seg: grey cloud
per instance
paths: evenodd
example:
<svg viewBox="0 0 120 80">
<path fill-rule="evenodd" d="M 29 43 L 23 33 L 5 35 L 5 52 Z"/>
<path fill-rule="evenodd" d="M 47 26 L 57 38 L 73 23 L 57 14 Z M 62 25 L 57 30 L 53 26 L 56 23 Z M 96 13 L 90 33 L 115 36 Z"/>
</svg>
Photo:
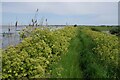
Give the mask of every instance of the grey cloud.
<svg viewBox="0 0 120 80">
<path fill-rule="evenodd" d="M 36 11 L 34 10 L 38 8 L 40 13 L 51 13 L 61 15 L 71 15 L 69 14 L 73 15 L 88 14 L 117 14 L 117 3 L 113 2 L 80 2 L 78 3 L 74 2 L 64 3 L 66 2 L 58 3 L 53 2 L 43 3 L 44 2 L 34 3 L 30 2 L 28 3 L 22 2 L 24 3 L 16 3 L 13 5 L 12 5 L 13 3 L 8 3 L 7 2 L 8 6 L 4 6 L 4 3 L 3 6 L 3 12 L 20 13 L 33 13 Z"/>
</svg>

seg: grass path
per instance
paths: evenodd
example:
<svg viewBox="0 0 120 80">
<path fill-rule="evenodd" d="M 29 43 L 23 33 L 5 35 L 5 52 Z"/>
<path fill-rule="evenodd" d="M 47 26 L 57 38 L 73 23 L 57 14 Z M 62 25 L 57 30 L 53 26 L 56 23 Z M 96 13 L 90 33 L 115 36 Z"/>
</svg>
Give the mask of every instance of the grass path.
<svg viewBox="0 0 120 80">
<path fill-rule="evenodd" d="M 66 55 L 63 55 L 62 58 L 58 63 L 57 65 L 56 63 L 56 67 L 54 64 L 55 69 L 56 68 L 53 72 L 55 78 L 56 76 L 57 78 L 57 73 L 59 76 L 58 77 L 67 78 L 78 78 L 82 77 L 82 74 L 79 67 L 79 59 L 80 53 L 79 55 L 80 51 L 80 40 L 78 36 L 74 38 L 70 43 L 71 44 L 68 50 L 68 54 L 67 52 Z M 59 68 L 63 67 L 62 68 L 62 69 Z M 60 73 L 59 71 L 60 69 Z"/>
<path fill-rule="evenodd" d="M 106 78 L 107 76 L 106 70 L 104 70 L 103 65 L 102 67 L 100 63 L 99 65 L 99 60 L 97 58 L 96 53 L 94 53 L 92 49 L 95 47 L 96 47 L 96 46 L 93 40 L 85 34 L 81 32 L 80 39 L 81 44 L 80 57 L 79 56 L 80 60 L 79 62 L 80 66 L 80 67 L 83 73 L 83 78 L 88 78 L 86 79 L 95 78 Z"/>
<path fill-rule="evenodd" d="M 97 59 L 95 54 L 93 53 L 92 48 L 95 47 L 95 43 L 93 42 L 91 38 L 89 38 L 86 34 L 79 30 L 77 31 L 79 31 L 77 36 L 71 41 L 71 44 L 68 50 L 68 53 L 67 54 L 62 56 L 60 61 L 55 65 L 53 65 L 54 68 L 53 73 L 53 77 L 69 78 L 88 78 L 86 79 L 94 78 L 98 78 L 102 77 L 102 78 L 106 77 L 106 72 L 103 68 L 99 63 L 99 60 Z"/>
</svg>

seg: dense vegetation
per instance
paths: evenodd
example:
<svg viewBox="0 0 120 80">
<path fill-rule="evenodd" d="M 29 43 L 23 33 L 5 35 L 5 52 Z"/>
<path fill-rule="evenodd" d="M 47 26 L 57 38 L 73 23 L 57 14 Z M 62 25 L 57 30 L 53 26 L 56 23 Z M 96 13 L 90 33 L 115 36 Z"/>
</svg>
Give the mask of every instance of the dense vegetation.
<svg viewBox="0 0 120 80">
<path fill-rule="evenodd" d="M 71 27 L 68 27 L 66 28 L 53 31 L 51 31 L 47 28 L 43 28 L 39 29 L 37 28 L 33 29 L 33 28 L 24 29 L 25 32 L 23 32 L 22 31 L 21 36 L 24 36 L 24 38 L 21 43 L 14 47 L 11 46 L 7 49 L 3 51 L 3 65 L 2 63 L 3 69 L 3 75 L 2 73 L 3 78 L 22 78 L 20 77 L 35 78 L 41 77 L 43 78 L 50 77 L 50 72 L 51 70 L 49 68 L 50 64 L 51 64 L 58 61 L 59 60 L 61 55 L 66 53 L 67 51 L 68 45 L 69 47 L 69 41 L 76 35 L 72 35 L 75 34 L 76 29 Z"/>
<path fill-rule="evenodd" d="M 29 79 L 30 78 L 88 78 L 86 79 L 95 78 L 118 78 L 119 80 L 119 76 L 117 72 L 120 71 L 120 66 L 118 65 L 119 59 L 119 51 L 118 51 L 120 47 L 119 45 L 118 38 L 116 35 L 104 34 L 106 33 L 99 32 L 93 29 L 82 27 L 66 27 L 56 30 L 50 30 L 52 29 L 41 27 L 43 28 L 33 28 L 29 27 L 29 28 L 24 29 L 21 33 L 22 42 L 20 43 L 16 46 L 15 47 L 11 46 L 4 50 L 3 49 L 3 53 L 2 67 L 3 65 L 2 73 L 3 71 L 2 77 L 3 79 L 8 78 L 12 79 L 23 78 Z"/>
<path fill-rule="evenodd" d="M 57 66 L 53 65 L 52 67 L 56 66 L 55 67 L 55 70 L 54 68 L 53 73 L 54 77 L 57 77 L 62 78 L 60 77 L 67 78 L 88 78 L 86 79 L 95 78 L 119 78 L 118 72 L 119 74 L 119 70 L 120 71 L 118 63 L 119 61 L 119 53 L 118 49 L 119 45 L 118 38 L 114 35 L 110 35 L 100 32 L 93 31 L 87 28 L 82 28 L 84 29 L 79 29 L 79 32 L 78 32 L 76 37 L 71 41 L 71 44 L 68 51 L 67 55 L 61 57 L 63 58 L 56 64 Z M 59 69 L 60 69 L 59 75 L 55 75 L 58 73 Z M 65 64 L 67 65 L 64 65 Z"/>
<path fill-rule="evenodd" d="M 116 28 L 114 28 L 110 30 L 110 33 L 115 35 L 120 36 L 120 27 Z"/>
<path fill-rule="evenodd" d="M 84 30 L 85 33 L 90 36 L 96 45 L 97 46 L 93 48 L 94 53 L 99 61 L 98 64 L 102 66 L 104 70 L 103 71 L 101 70 L 105 77 L 108 78 L 112 78 L 119 77 L 117 73 L 118 70 L 119 72 L 120 68 L 118 64 L 119 64 L 119 49 L 120 49 L 118 37 L 117 37 L 114 35 L 110 35 L 103 33 L 98 32 L 89 30 Z"/>
<path fill-rule="evenodd" d="M 118 29 L 118 26 L 88 26 L 89 28 L 93 28 L 100 31 L 110 31 L 112 29 Z"/>
</svg>

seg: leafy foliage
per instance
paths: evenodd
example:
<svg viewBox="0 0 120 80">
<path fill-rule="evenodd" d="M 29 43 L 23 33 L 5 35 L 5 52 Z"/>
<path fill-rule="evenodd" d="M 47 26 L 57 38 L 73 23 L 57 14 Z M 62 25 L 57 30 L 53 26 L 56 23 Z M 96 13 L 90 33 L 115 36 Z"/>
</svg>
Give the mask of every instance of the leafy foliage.
<svg viewBox="0 0 120 80">
<path fill-rule="evenodd" d="M 99 65 L 100 64 L 105 67 L 103 68 L 108 70 L 106 71 L 108 72 L 107 74 L 108 78 L 114 78 L 118 77 L 117 73 L 117 69 L 118 71 L 119 69 L 118 63 L 119 61 L 118 62 L 119 58 L 118 54 L 119 56 L 119 51 L 120 47 L 119 44 L 118 37 L 114 35 L 109 35 L 104 33 L 88 30 L 90 29 L 85 29 L 84 32 L 91 37 L 96 44 L 96 47 L 93 48 L 93 50 L 96 54 L 96 56 L 100 61 Z"/>
<path fill-rule="evenodd" d="M 120 27 L 116 28 L 114 28 L 110 30 L 111 35 L 112 34 L 116 34 L 114 35 L 120 36 Z"/>
<path fill-rule="evenodd" d="M 117 36 L 103 33 L 95 30 L 90 30 L 92 29 L 86 27 L 81 28 L 75 27 L 66 27 L 59 29 L 55 29 L 55 30 L 43 27 L 40 28 L 26 27 L 20 34 L 22 41 L 21 43 L 14 47 L 10 45 L 7 49 L 3 50 L 2 61 L 2 77 L 3 79 L 8 78 L 12 79 L 23 78 L 29 79 L 30 78 L 44 78 L 59 77 L 61 78 L 65 76 L 65 77 L 69 76 L 69 77 L 73 76 L 72 77 L 80 75 L 84 78 L 114 78 L 119 77 L 117 71 L 120 71 L 118 63 L 119 59 L 119 50 L 120 48 Z M 81 71 L 82 72 L 76 72 L 77 70 Z M 78 75 L 75 75 L 74 73 L 78 73 Z M 77 58 L 75 59 L 73 61 L 73 58 Z M 67 63 L 70 65 L 65 65 Z M 66 69 L 66 68 L 70 68 L 71 69 Z M 76 68 L 78 69 L 73 69 Z"/>
<path fill-rule="evenodd" d="M 3 51 L 3 56 L 2 65 L 3 67 L 2 72 L 3 72 L 2 76 L 3 80 L 5 78 L 19 78 L 23 77 L 32 78 L 41 78 L 50 77 L 50 71 L 49 67 L 51 64 L 56 62 L 60 60 L 61 59 L 60 56 L 65 54 L 67 52 L 69 44 L 69 42 L 75 35 L 76 28 L 70 27 L 66 27 L 62 29 L 55 30 L 51 30 L 47 28 L 34 28 L 30 27 L 25 29 L 23 29 L 25 30 L 21 32 L 23 33 L 20 33 L 23 40 L 22 41 L 22 42 L 15 47 L 11 46 L 7 48 L 7 49 Z"/>
</svg>

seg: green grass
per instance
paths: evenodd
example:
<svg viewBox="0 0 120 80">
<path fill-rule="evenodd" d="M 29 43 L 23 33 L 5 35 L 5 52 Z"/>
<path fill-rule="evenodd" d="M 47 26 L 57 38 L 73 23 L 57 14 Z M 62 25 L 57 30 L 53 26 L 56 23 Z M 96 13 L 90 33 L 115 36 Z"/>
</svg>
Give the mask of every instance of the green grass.
<svg viewBox="0 0 120 80">
<path fill-rule="evenodd" d="M 87 79 L 94 78 L 106 78 L 107 77 L 107 73 L 103 66 L 100 64 L 98 63 L 100 62 L 97 58 L 96 53 L 94 53 L 92 49 L 95 47 L 96 47 L 96 45 L 91 38 L 86 35 L 85 33 L 81 32 L 80 37 L 81 46 L 80 59 L 79 63 L 82 71 L 83 73 L 83 78 L 89 78 Z"/>
<path fill-rule="evenodd" d="M 118 27 L 116 26 L 81 26 L 83 27 L 80 26 L 78 27 L 85 28 L 94 28 L 100 31 L 109 31 L 113 29 L 118 29 Z"/>
<path fill-rule="evenodd" d="M 79 63 L 80 49 L 80 41 L 79 37 L 75 37 L 72 41 L 71 39 L 71 43 L 70 41 L 71 44 L 69 48 L 68 53 L 65 54 L 67 55 L 63 55 L 62 58 L 58 63 L 57 65 L 56 63 L 56 67 L 54 64 L 54 68 L 55 67 L 57 68 L 53 70 L 53 76 L 56 77 L 58 76 L 56 75 L 58 71 L 59 75 L 58 73 L 59 76 L 57 77 L 68 78 L 81 78 L 82 77 L 82 73 L 81 72 L 83 71 L 80 71 Z M 60 70 L 60 73 L 59 70 L 60 67 L 64 68 Z"/>
<path fill-rule="evenodd" d="M 106 27 L 97 26 L 95 27 L 91 27 L 89 28 L 94 28 L 100 31 L 108 31 L 114 28 L 118 28 L 116 27 L 108 27 L 104 26 Z"/>
<path fill-rule="evenodd" d="M 96 46 L 95 44 L 91 38 L 86 35 L 86 34 L 79 30 L 77 31 L 79 31 L 77 36 L 70 42 L 72 44 L 69 47 L 68 53 L 66 53 L 66 55 L 61 56 L 61 60 L 56 64 L 52 65 L 52 77 L 57 78 L 55 77 L 60 78 L 88 78 L 86 79 L 95 78 L 105 78 L 107 77 L 107 73 L 103 66 L 100 64 L 98 63 L 100 62 L 97 58 L 95 53 L 91 50 Z"/>
</svg>

